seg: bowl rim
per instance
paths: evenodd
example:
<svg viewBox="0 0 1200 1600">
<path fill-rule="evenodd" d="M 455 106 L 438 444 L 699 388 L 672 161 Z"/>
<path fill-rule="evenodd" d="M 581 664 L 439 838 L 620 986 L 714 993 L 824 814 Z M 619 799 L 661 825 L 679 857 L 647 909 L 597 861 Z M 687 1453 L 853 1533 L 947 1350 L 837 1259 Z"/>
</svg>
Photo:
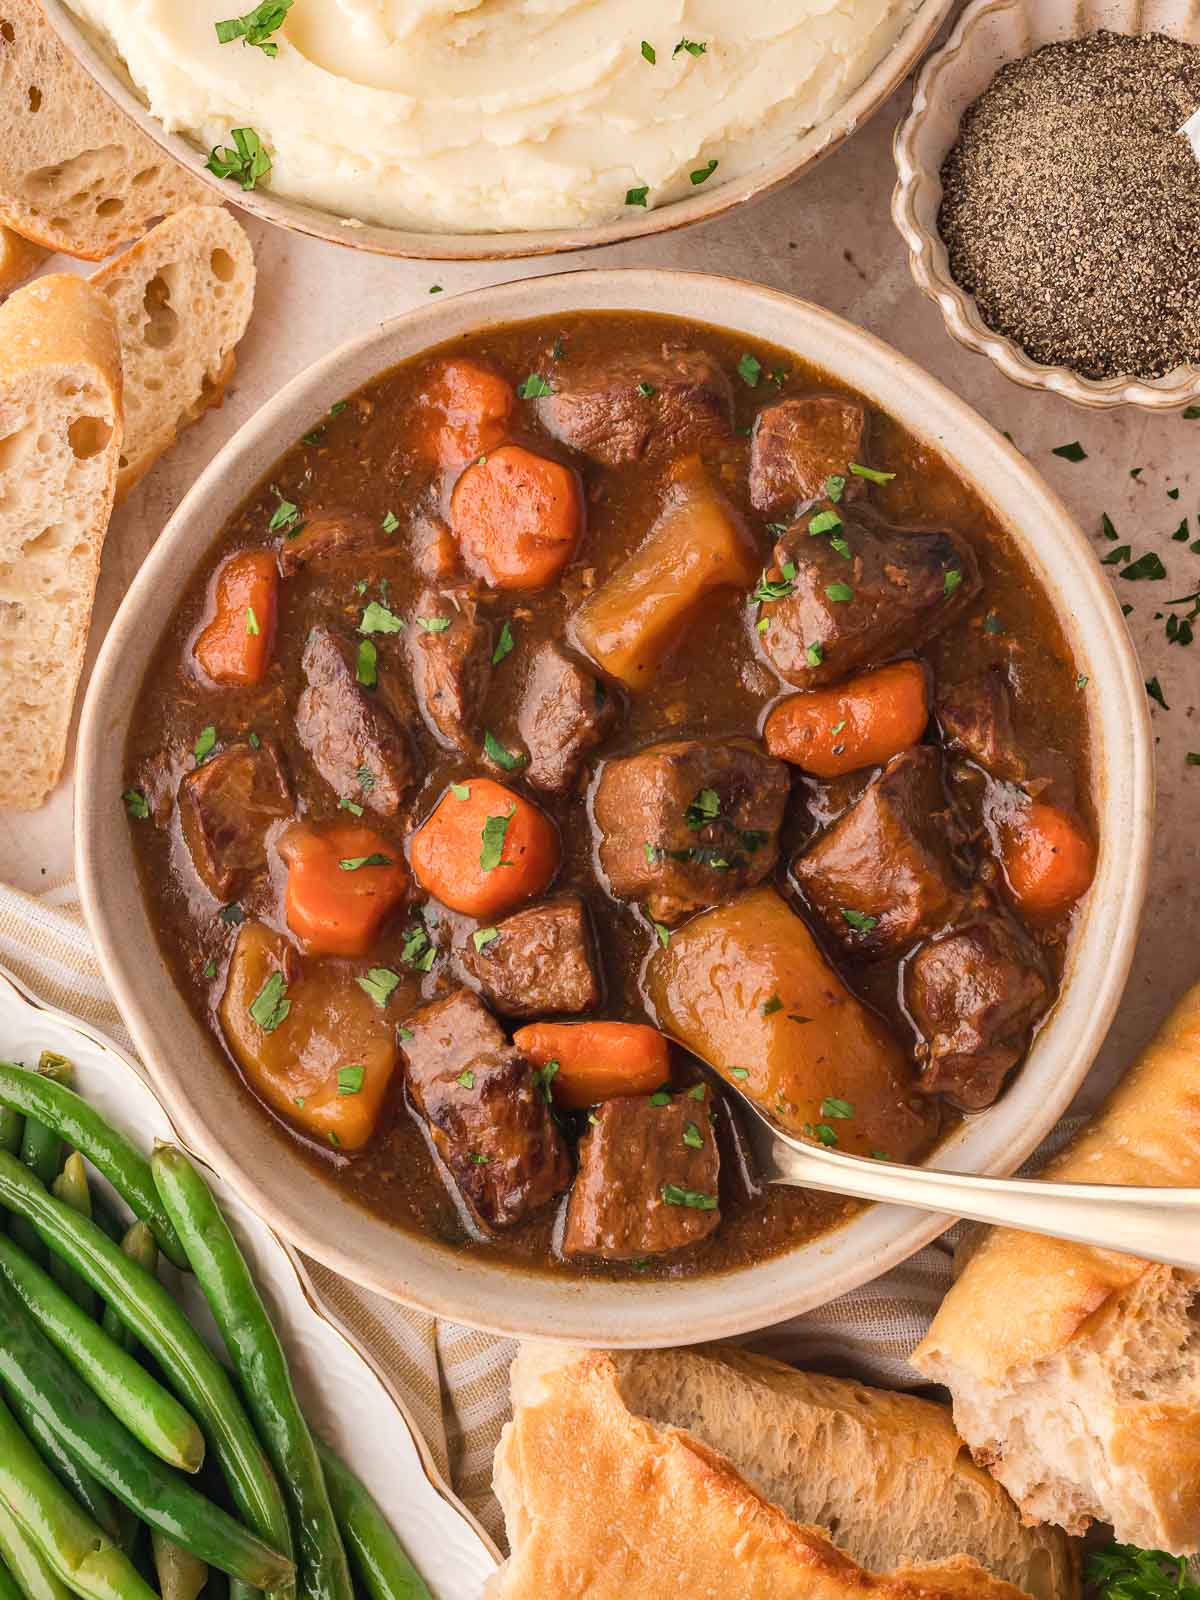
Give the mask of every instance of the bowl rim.
<svg viewBox="0 0 1200 1600">
<path fill-rule="evenodd" d="M 288 445 L 336 400 L 396 364 L 466 331 L 574 310 L 639 310 L 670 315 L 692 305 L 694 319 L 778 342 L 840 375 L 940 451 L 1000 515 L 1060 607 L 1063 623 L 1093 686 L 1085 702 L 1094 748 L 1094 799 L 1102 830 L 1097 876 L 1068 955 L 1064 987 L 1023 1072 L 995 1108 L 964 1124 L 936 1153 L 934 1165 L 997 1174 L 1014 1172 L 1059 1118 L 1090 1068 L 1121 997 L 1133 953 L 1148 874 L 1154 794 L 1150 722 L 1142 680 L 1124 618 L 1080 528 L 1025 458 L 960 398 L 872 335 L 811 303 L 736 278 L 654 269 L 570 271 L 497 285 L 420 306 L 352 340 L 291 380 L 219 451 L 178 506 L 128 591 L 100 651 L 81 716 L 76 783 L 76 869 L 83 911 L 114 997 L 164 1105 L 184 1136 L 284 1237 L 340 1274 L 391 1299 L 503 1335 L 643 1348 L 733 1336 L 809 1310 L 879 1275 L 939 1235 L 951 1219 L 875 1206 L 837 1230 L 765 1262 L 719 1275 L 633 1284 L 533 1273 L 454 1252 L 374 1219 L 322 1182 L 319 1207 L 264 1163 L 237 1160 L 226 1149 L 231 1121 L 242 1110 L 228 1068 L 174 986 L 140 895 L 121 793 L 124 743 L 132 702 L 181 586 L 204 559 L 226 518 Z M 189 1094 L 188 1044 L 222 1069 L 205 1088 L 215 1105 Z"/>
<path fill-rule="evenodd" d="M 1064 366 L 1037 362 L 1009 337 L 986 326 L 975 301 L 951 276 L 946 249 L 938 228 L 928 229 L 918 214 L 918 197 L 928 188 L 940 189 L 940 174 L 921 164 L 917 151 L 942 86 L 964 56 L 969 57 L 975 30 L 998 12 L 1026 10 L 1030 0 L 969 0 L 944 42 L 923 61 L 915 77 L 910 108 L 899 120 L 892 140 L 897 176 L 891 203 L 891 216 L 906 245 L 910 272 L 919 289 L 940 308 L 949 335 L 970 352 L 990 358 L 1004 376 L 1024 388 L 1051 392 L 1084 409 L 1105 410 L 1127 405 L 1150 411 L 1173 411 L 1200 397 L 1200 363 L 1184 363 L 1156 380 L 1129 374 L 1091 380 Z M 1088 31 L 1080 0 L 1057 0 L 1075 26 L 1074 38 Z M 1048 8 L 1054 0 L 1032 0 L 1039 8 Z"/>
<path fill-rule="evenodd" d="M 121 66 L 71 9 L 68 0 L 41 0 L 47 17 L 63 45 L 106 95 L 160 147 L 214 192 L 220 199 L 277 226 L 347 248 L 398 258 L 452 262 L 512 260 L 585 250 L 655 236 L 714 219 L 740 205 L 766 197 L 826 157 L 869 120 L 914 67 L 957 0 L 917 0 L 913 14 L 885 56 L 834 113 L 802 136 L 789 154 L 710 191 L 601 226 L 473 234 L 410 230 L 359 222 L 262 190 L 244 191 L 205 169 L 206 153 L 183 136 L 170 132 L 153 116 Z"/>
</svg>

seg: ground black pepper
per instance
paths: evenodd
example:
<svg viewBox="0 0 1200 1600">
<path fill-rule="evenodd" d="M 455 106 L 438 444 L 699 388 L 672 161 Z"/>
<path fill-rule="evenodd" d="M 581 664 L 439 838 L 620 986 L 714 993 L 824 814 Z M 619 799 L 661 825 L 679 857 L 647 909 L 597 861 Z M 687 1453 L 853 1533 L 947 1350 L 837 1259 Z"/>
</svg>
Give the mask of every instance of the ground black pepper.
<svg viewBox="0 0 1200 1600">
<path fill-rule="evenodd" d="M 1200 49 L 1159 34 L 1130 36 L 1101 31 L 1082 39 L 1051 45 L 1006 66 L 968 110 L 941 174 L 944 194 L 939 220 L 953 278 L 973 296 L 986 325 L 1012 338 L 1036 361 L 1067 366 L 1085 377 L 1162 376 L 1181 363 L 1200 362 L 1200 163 L 1178 130 L 1200 105 Z"/>
</svg>

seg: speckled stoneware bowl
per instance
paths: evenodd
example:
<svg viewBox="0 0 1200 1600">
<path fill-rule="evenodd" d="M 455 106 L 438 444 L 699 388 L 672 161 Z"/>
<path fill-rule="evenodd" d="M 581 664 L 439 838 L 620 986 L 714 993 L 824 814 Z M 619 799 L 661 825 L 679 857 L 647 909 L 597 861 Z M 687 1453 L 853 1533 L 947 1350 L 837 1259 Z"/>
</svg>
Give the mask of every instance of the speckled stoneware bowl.
<svg viewBox="0 0 1200 1600">
<path fill-rule="evenodd" d="M 1081 911 L 1060 997 L 1022 1070 L 997 1106 L 963 1124 L 935 1156 L 950 1169 L 1000 1174 L 1013 1172 L 1058 1119 L 1089 1069 L 1119 1001 L 1133 951 L 1146 882 L 1153 804 L 1151 743 L 1144 685 L 1119 608 L 1081 531 L 1024 457 L 962 401 L 884 343 L 812 304 L 726 277 L 639 270 L 581 272 L 535 278 L 436 301 L 369 332 L 286 385 L 218 454 L 177 509 L 128 593 L 100 653 L 83 712 L 76 772 L 77 871 L 85 912 L 106 977 L 169 1114 L 187 1140 L 286 1238 L 336 1271 L 391 1298 L 504 1333 L 601 1345 L 653 1346 L 730 1336 L 812 1308 L 878 1275 L 930 1241 L 945 1225 L 944 1218 L 877 1206 L 835 1232 L 769 1261 L 716 1277 L 634 1283 L 525 1272 L 397 1230 L 363 1211 L 299 1163 L 289 1140 L 247 1102 L 230 1066 L 174 986 L 141 897 L 129 826 L 121 801 L 124 744 L 135 698 L 177 598 L 230 516 L 286 449 L 336 402 L 393 365 L 444 341 L 521 319 L 599 309 L 683 315 L 778 344 L 852 385 L 948 459 L 995 511 L 1054 600 L 1087 685 L 1078 702 L 1092 740 L 1100 847 L 1096 881 Z"/>
<path fill-rule="evenodd" d="M 873 115 L 913 68 L 954 5 L 955 0 L 923 0 L 888 54 L 831 116 L 797 141 L 788 155 L 725 184 L 698 192 L 695 197 L 636 213 L 612 223 L 586 228 L 479 234 L 421 232 L 347 222 L 347 218 L 274 195 L 267 189 L 243 193 L 237 185 L 216 178 L 204 168 L 208 153 L 178 134 L 168 133 L 148 109 L 122 65 L 80 21 L 65 0 L 41 0 L 48 17 L 65 44 L 99 85 L 156 143 L 220 194 L 220 198 L 276 225 L 351 248 L 388 256 L 453 261 L 514 259 L 591 248 L 664 233 L 716 217 L 746 201 L 759 198 L 795 179 L 837 148 Z"/>
<path fill-rule="evenodd" d="M 1147 380 L 1131 376 L 1097 380 L 1081 377 L 1067 368 L 1034 362 L 1014 341 L 987 328 L 972 297 L 954 282 L 937 224 L 942 195 L 940 170 L 956 138 L 961 117 L 1004 65 L 1047 44 L 1080 37 L 1101 29 L 1130 34 L 1157 32 L 1200 45 L 1200 4 L 1195 0 L 971 0 L 944 45 L 926 61 L 916 80 L 911 111 L 898 127 L 894 146 L 898 177 L 891 214 L 908 246 L 910 266 L 917 285 L 940 306 L 949 333 L 968 350 L 989 357 L 1006 376 L 1024 387 L 1049 390 L 1082 407 L 1104 409 L 1128 404 L 1151 410 L 1170 410 L 1200 398 L 1200 365 L 1183 365 L 1159 379 Z"/>
</svg>

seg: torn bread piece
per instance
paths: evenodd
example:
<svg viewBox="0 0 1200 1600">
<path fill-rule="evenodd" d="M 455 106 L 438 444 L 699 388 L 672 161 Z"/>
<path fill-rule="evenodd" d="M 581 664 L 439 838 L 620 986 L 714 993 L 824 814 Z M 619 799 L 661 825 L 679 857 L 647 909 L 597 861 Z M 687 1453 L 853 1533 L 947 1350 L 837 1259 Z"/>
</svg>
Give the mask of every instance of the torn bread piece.
<svg viewBox="0 0 1200 1600">
<path fill-rule="evenodd" d="M 0 222 L 47 249 L 98 262 L 144 232 L 156 220 L 190 204 L 216 204 L 210 189 L 171 158 L 118 109 L 65 50 L 37 0 L 0 0 Z"/>
<path fill-rule="evenodd" d="M 505 1428 L 496 1456 L 495 1488 L 504 1510 L 512 1556 L 488 1589 L 489 1600 L 677 1600 L 808 1600 L 934 1600 L 955 1594 L 1009 1600 L 1026 1593 L 953 1548 L 961 1526 L 981 1512 L 992 1519 L 994 1552 L 1037 1583 L 1039 1595 L 1071 1597 L 1077 1584 L 1067 1541 L 1021 1533 L 1015 1509 L 965 1468 L 966 1501 L 954 1508 L 952 1430 L 916 1413 L 938 1408 L 846 1384 L 813 1378 L 739 1351 L 715 1350 L 621 1353 L 524 1346 L 512 1368 L 513 1421 Z M 852 1533 L 810 1525 L 815 1511 L 829 1524 L 848 1518 Z M 852 1553 L 855 1541 L 871 1550 L 873 1571 Z M 712 1446 L 709 1436 L 737 1449 L 733 1457 Z M 926 1516 L 913 1518 L 914 1497 L 927 1505 Z M 833 1448 L 841 1461 L 837 1473 L 828 1470 Z"/>
<path fill-rule="evenodd" d="M 73 701 L 84 656 L 102 548 L 113 503 L 122 438 L 121 353 L 112 306 L 99 290 L 82 278 L 51 274 L 16 292 L 0 309 L 0 735 L 6 755 L 0 771 L 0 807 L 29 810 L 41 805 L 61 775 Z"/>
<path fill-rule="evenodd" d="M 124 497 L 184 430 L 210 407 L 219 406 L 236 365 L 235 348 L 247 328 L 253 306 L 256 272 L 250 241 L 240 223 L 224 208 L 207 205 L 187 207 L 163 221 L 132 247 L 93 275 L 93 281 L 114 304 L 124 361 L 125 435 L 119 470 L 118 500 Z"/>
<path fill-rule="evenodd" d="M 5 296 L 26 281 L 46 258 L 48 252 L 39 246 L 23 238 L 11 229 L 0 224 L 0 297 Z"/>
<path fill-rule="evenodd" d="M 1200 1549 L 1200 1276 L 1127 1256 L 1005 1229 L 983 1233 L 912 1361 L 921 1372 L 951 1389 L 956 1425 L 977 1456 L 1008 1489 L 1027 1518 L 1083 1533 L 1092 1521 L 1112 1523 L 1118 1541 L 1183 1556 Z M 1200 989 L 1198 985 L 1185 996 L 1096 1116 L 1042 1174 L 1061 1181 L 1172 1186 L 1200 1186 Z"/>
</svg>

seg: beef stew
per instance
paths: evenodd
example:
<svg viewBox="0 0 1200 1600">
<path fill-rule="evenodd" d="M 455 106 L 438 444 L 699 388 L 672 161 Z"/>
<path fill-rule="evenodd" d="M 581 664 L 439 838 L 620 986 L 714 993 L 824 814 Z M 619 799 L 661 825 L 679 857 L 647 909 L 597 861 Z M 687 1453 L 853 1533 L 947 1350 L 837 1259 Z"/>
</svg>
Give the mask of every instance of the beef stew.
<svg viewBox="0 0 1200 1600">
<path fill-rule="evenodd" d="M 340 402 L 290 451 L 222 533 L 179 605 L 139 697 L 126 752 L 130 820 L 145 893 L 168 965 L 273 1137 L 289 1141 L 306 1182 L 333 1182 L 371 1211 L 445 1244 L 540 1270 L 637 1278 L 723 1271 L 801 1243 L 854 1213 L 855 1203 L 756 1183 L 732 1098 L 698 1072 L 697 1056 L 793 1132 L 854 1154 L 919 1160 L 951 1125 L 1000 1095 L 1053 1001 L 1097 846 L 1076 668 L 1057 617 L 1003 529 L 947 464 L 863 399 L 778 349 L 675 319 L 612 312 L 490 329 L 405 364 Z"/>
</svg>

